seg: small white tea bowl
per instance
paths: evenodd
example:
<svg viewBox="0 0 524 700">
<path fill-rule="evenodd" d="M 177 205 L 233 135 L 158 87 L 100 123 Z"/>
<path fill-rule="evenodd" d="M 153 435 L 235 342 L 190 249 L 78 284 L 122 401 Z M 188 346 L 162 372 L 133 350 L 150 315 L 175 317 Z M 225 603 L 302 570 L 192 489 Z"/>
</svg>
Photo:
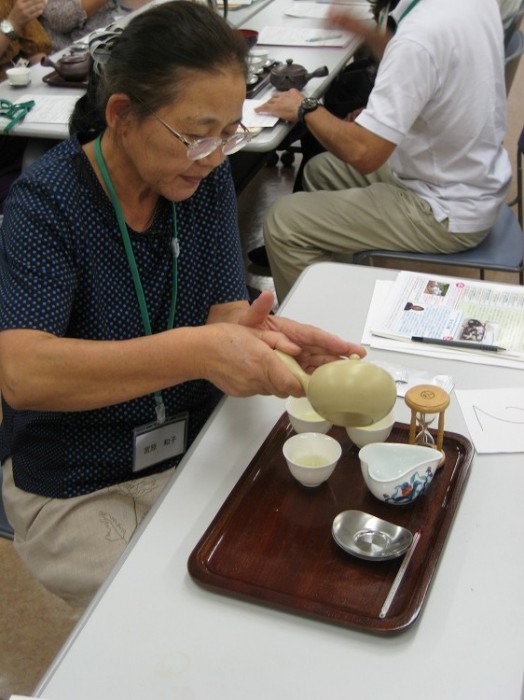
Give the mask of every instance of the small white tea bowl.
<svg viewBox="0 0 524 700">
<path fill-rule="evenodd" d="M 31 70 L 27 67 L 14 67 L 6 70 L 6 74 L 8 82 L 12 86 L 25 86 L 29 84 L 31 75 Z"/>
<path fill-rule="evenodd" d="M 256 62 L 261 65 L 265 65 L 267 63 L 269 55 L 267 50 L 258 48 L 254 48 L 249 51 L 248 58 L 248 62 Z"/>
<path fill-rule="evenodd" d="M 382 443 L 369 444 L 360 449 L 359 456 L 363 478 L 367 486 L 375 497 L 384 502 L 399 505 L 409 504 L 426 491 L 432 480 L 442 458 L 442 452 L 430 447 L 400 443 Z"/>
<path fill-rule="evenodd" d="M 357 447 L 361 448 L 369 444 L 379 442 L 384 442 L 389 437 L 395 422 L 395 416 L 394 411 L 390 411 L 384 418 L 377 422 L 366 426 L 354 427 L 347 426 L 346 431 L 350 439 Z"/>
<path fill-rule="evenodd" d="M 325 434 L 330 430 L 333 424 L 323 418 L 315 411 L 306 397 L 297 398 L 289 396 L 286 400 L 286 410 L 291 424 L 296 433 L 313 432 Z"/>
<path fill-rule="evenodd" d="M 290 472 L 301 484 L 307 487 L 315 487 L 327 480 L 332 474 L 341 455 L 342 449 L 338 441 L 331 437 L 321 433 L 310 432 L 296 434 L 285 441 L 282 449 Z"/>
</svg>

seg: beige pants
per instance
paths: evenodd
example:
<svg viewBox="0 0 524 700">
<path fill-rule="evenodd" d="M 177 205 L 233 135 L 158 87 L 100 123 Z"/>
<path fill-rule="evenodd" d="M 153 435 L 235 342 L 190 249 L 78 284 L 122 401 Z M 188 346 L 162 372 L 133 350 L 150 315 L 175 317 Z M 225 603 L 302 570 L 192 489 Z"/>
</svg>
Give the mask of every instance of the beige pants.
<svg viewBox="0 0 524 700">
<path fill-rule="evenodd" d="M 82 496 L 64 499 L 48 498 L 26 492 L 16 487 L 13 480 L 11 459 L 3 463 L 3 484 L 2 491 L 6 514 L 15 532 L 14 545 L 18 554 L 35 577 L 50 591 L 76 607 L 86 607 L 125 549 L 137 528 L 174 472 L 174 467 L 164 472 L 113 486 Z"/>
<path fill-rule="evenodd" d="M 370 249 L 379 249 L 442 253 L 451 253 L 477 246 L 487 236 L 488 230 L 467 234 L 455 234 L 448 232 L 448 221 L 436 222 L 430 204 L 396 181 L 387 165 L 368 175 L 362 175 L 341 160 L 328 153 L 323 153 L 310 160 L 305 168 L 303 182 L 306 191 L 282 197 L 269 210 L 264 221 L 264 238 L 278 299 L 282 301 L 302 271 L 312 263 L 340 259 L 350 260 L 354 252 Z"/>
</svg>

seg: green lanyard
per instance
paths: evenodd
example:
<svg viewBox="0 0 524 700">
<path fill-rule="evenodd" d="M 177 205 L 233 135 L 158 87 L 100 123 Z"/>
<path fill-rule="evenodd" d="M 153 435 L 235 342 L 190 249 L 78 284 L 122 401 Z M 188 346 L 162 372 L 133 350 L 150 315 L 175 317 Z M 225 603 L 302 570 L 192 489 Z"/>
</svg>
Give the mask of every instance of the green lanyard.
<svg viewBox="0 0 524 700">
<path fill-rule="evenodd" d="M 388 5 L 380 12 L 377 24 L 382 31 L 386 30 L 387 23 L 387 19 L 389 12 L 389 2 Z M 412 0 L 412 1 L 401 15 L 396 24 L 398 25 L 403 18 L 421 1 L 419 0 Z"/>
<path fill-rule="evenodd" d="M 414 7 L 421 1 L 419 0 L 412 0 L 412 2 L 410 3 L 406 9 L 399 18 L 397 22 L 398 25 L 402 19 L 409 14 Z"/>
<path fill-rule="evenodd" d="M 128 230 L 121 207 L 108 172 L 101 150 L 101 134 L 95 141 L 95 155 L 113 206 L 116 215 L 133 280 L 146 335 L 152 335 L 151 325 L 145 297 Z M 168 331 L 173 329 L 176 304 L 177 300 L 178 276 L 177 264 L 179 252 L 176 211 L 175 203 L 172 201 L 173 219 L 173 227 L 171 245 L 173 253 L 172 262 L 172 295 L 167 327 Z M 156 407 L 157 421 L 160 424 L 165 422 L 165 407 L 160 390 L 154 393 Z"/>
</svg>

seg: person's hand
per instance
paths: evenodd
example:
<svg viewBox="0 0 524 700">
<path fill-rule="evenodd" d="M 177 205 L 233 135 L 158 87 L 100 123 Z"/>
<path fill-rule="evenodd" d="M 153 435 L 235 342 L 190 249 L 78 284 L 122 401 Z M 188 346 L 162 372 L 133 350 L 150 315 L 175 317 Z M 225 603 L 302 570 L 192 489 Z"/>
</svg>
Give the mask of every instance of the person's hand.
<svg viewBox="0 0 524 700">
<path fill-rule="evenodd" d="M 327 332 L 315 326 L 300 323 L 286 318 L 270 315 L 273 299 L 271 292 L 267 291 L 261 294 L 238 320 L 238 324 L 267 331 L 278 332 L 278 336 L 271 336 L 271 342 L 278 341 L 273 347 L 294 356 L 304 369 L 310 373 L 317 367 L 323 364 L 354 354 L 364 357 L 366 352 L 363 347 L 355 343 L 349 342 L 333 334 Z"/>
<path fill-rule="evenodd" d="M 16 33 L 21 33 L 26 24 L 30 21 L 39 17 L 43 12 L 46 6 L 46 0 L 16 0 L 16 1 L 13 7 L 7 18 L 12 24 Z"/>
<path fill-rule="evenodd" d="M 369 23 L 363 21 L 355 18 L 349 12 L 338 9 L 335 7 L 330 7 L 324 21 L 326 26 L 332 28 L 339 29 L 350 32 L 364 39 L 367 39 L 370 33 L 374 33 L 375 29 L 369 27 Z"/>
<path fill-rule="evenodd" d="M 390 30 L 383 31 L 374 22 L 373 24 L 356 19 L 349 13 L 335 8 L 331 8 L 326 15 L 325 23 L 327 27 L 341 29 L 345 31 L 350 32 L 359 37 L 369 46 L 372 52 L 379 61 L 382 58 L 386 45 L 393 35 Z"/>
<path fill-rule="evenodd" d="M 294 88 L 284 92 L 274 92 L 269 100 L 255 109 L 256 113 L 268 113 L 281 119 L 288 122 L 293 122 L 297 121 L 298 115 L 298 110 L 305 96 L 299 91 Z"/>
</svg>

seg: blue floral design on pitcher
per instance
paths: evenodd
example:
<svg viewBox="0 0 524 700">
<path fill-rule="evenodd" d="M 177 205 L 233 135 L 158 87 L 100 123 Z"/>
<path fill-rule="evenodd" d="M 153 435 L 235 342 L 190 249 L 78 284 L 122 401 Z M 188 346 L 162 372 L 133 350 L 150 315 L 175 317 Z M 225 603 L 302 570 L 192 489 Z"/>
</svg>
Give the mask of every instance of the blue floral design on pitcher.
<svg viewBox="0 0 524 700">
<path fill-rule="evenodd" d="M 423 494 L 429 485 L 434 475 L 434 473 L 429 466 L 422 475 L 418 472 L 413 473 L 409 480 L 395 486 L 392 495 L 384 494 L 383 497 L 385 502 L 399 504 L 409 503 L 416 499 L 418 496 Z"/>
</svg>

